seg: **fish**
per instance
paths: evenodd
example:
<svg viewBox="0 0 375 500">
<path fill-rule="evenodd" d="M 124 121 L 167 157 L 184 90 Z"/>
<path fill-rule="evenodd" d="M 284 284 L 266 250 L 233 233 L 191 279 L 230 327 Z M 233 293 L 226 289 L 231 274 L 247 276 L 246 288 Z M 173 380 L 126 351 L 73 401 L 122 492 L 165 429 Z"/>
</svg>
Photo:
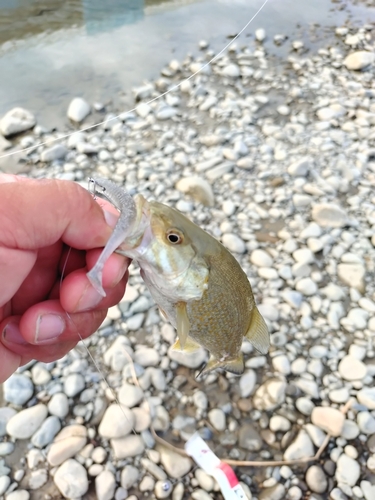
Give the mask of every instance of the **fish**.
<svg viewBox="0 0 375 500">
<path fill-rule="evenodd" d="M 234 256 L 216 239 L 175 209 L 157 201 L 148 201 L 141 195 L 132 196 L 117 185 L 106 179 L 93 179 L 94 184 L 102 189 L 102 194 L 118 208 L 120 215 L 114 230 L 95 265 L 87 275 L 94 288 L 105 296 L 101 283 L 104 262 L 113 251 L 137 261 L 141 275 L 161 313 L 176 329 L 178 337 L 172 349 L 195 353 L 201 346 L 210 352 L 210 357 L 200 374 L 208 373 L 219 368 L 238 375 L 242 374 L 245 368 L 241 346 L 244 338 L 248 339 L 255 349 L 264 355 L 268 352 L 270 344 L 268 328 L 256 305 L 249 280 Z"/>
</svg>

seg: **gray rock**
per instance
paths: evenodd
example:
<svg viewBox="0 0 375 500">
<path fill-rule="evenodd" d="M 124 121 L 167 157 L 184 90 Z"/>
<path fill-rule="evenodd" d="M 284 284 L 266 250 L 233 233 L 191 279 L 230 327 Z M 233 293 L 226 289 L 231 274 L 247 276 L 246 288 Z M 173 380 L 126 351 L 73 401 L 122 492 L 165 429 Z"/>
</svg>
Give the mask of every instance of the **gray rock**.
<svg viewBox="0 0 375 500">
<path fill-rule="evenodd" d="M 4 395 L 4 399 L 6 402 L 14 404 L 18 406 L 23 406 L 32 396 L 34 391 L 34 387 L 32 382 L 28 376 L 20 374 L 13 374 L 9 379 L 4 382 L 3 387 Z"/>
<path fill-rule="evenodd" d="M 32 437 L 31 441 L 34 446 L 38 448 L 43 448 L 50 443 L 51 443 L 55 436 L 61 429 L 61 424 L 59 418 L 55 416 L 50 416 L 44 421 L 40 427 Z"/>
<path fill-rule="evenodd" d="M 6 429 L 8 434 L 12 437 L 16 439 L 27 439 L 31 437 L 41 425 L 46 418 L 48 413 L 46 406 L 42 404 L 38 404 L 38 405 L 22 410 L 11 418 L 8 422 Z"/>
<path fill-rule="evenodd" d="M 50 162 L 56 160 L 60 160 L 64 159 L 68 152 L 68 150 L 64 145 L 60 144 L 56 144 L 48 148 L 41 153 L 41 161 L 44 162 Z"/>
<path fill-rule="evenodd" d="M 77 97 L 72 100 L 69 106 L 67 113 L 68 118 L 77 123 L 82 122 L 88 115 L 91 111 L 90 105 L 82 98 Z"/>
<path fill-rule="evenodd" d="M 69 459 L 58 468 L 54 476 L 54 481 L 64 498 L 73 499 L 82 497 L 88 490 L 88 486 L 89 486 L 86 469 L 74 459 Z"/>
<path fill-rule="evenodd" d="M 327 478 L 322 468 L 316 465 L 311 465 L 306 473 L 306 482 L 311 491 L 317 493 L 323 493 L 327 490 L 328 484 Z"/>
<path fill-rule="evenodd" d="M 5 114 L 0 121 L 0 133 L 5 137 L 7 137 L 23 132 L 32 128 L 36 125 L 36 121 L 35 117 L 32 113 L 25 109 L 20 107 L 17 107 L 12 109 Z"/>
<path fill-rule="evenodd" d="M 259 451 L 262 447 L 262 439 L 257 431 L 252 424 L 246 423 L 241 425 L 239 432 L 238 443 L 240 447 L 246 450 L 253 451 Z"/>
<path fill-rule="evenodd" d="M 0 408 L 0 436 L 4 436 L 6 433 L 6 427 L 8 422 L 17 412 L 13 408 L 9 407 L 4 407 Z"/>
</svg>

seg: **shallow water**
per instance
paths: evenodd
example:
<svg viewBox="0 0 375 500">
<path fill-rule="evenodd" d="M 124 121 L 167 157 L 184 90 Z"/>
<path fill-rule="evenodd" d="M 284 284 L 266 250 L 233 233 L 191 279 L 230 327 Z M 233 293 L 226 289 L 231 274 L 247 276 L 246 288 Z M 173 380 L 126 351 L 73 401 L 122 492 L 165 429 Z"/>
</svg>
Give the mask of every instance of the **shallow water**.
<svg viewBox="0 0 375 500">
<path fill-rule="evenodd" d="M 126 110 L 133 104 L 131 89 L 145 80 L 157 77 L 161 68 L 173 58 L 181 58 L 188 52 L 198 53 L 198 40 L 205 38 L 216 52 L 226 45 L 229 35 L 236 34 L 256 12 L 264 0 L 50 0 L 1 0 L 0 8 L 0 115 L 15 106 L 20 105 L 35 113 L 40 124 L 50 127 L 69 125 L 65 116 L 70 100 L 76 96 L 83 96 L 90 102 L 100 101 L 116 108 Z M 374 12 L 361 5 L 353 6 L 349 3 L 333 4 L 328 0 L 296 2 L 292 0 L 269 0 L 267 5 L 242 36 L 239 43 L 249 43 L 256 28 L 265 27 L 268 36 L 267 49 L 283 54 L 290 48 L 290 40 L 281 48 L 276 48 L 271 40 L 276 33 L 287 34 L 290 39 L 303 37 L 307 44 L 326 43 L 326 27 L 344 24 L 350 18 L 362 23 L 374 18 Z"/>
</svg>

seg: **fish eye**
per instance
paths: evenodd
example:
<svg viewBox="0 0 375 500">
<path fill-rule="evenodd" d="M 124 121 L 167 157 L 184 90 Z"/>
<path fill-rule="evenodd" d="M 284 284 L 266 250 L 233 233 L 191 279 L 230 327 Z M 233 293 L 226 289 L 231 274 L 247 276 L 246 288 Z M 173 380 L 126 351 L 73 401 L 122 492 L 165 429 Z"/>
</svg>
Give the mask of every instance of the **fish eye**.
<svg viewBox="0 0 375 500">
<path fill-rule="evenodd" d="M 183 236 L 181 232 L 175 229 L 171 229 L 171 230 L 167 232 L 167 239 L 169 242 L 170 243 L 174 245 L 181 244 L 183 241 Z"/>
</svg>

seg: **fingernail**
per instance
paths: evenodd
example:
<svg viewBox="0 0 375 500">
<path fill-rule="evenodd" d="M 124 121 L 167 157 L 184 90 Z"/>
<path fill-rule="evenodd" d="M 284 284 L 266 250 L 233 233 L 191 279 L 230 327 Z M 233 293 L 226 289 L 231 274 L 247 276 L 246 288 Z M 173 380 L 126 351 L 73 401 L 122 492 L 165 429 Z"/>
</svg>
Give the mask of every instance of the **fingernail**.
<svg viewBox="0 0 375 500">
<path fill-rule="evenodd" d="M 118 220 L 118 215 L 117 215 L 114 213 L 103 209 L 104 217 L 106 221 L 107 224 L 112 228 L 114 228 L 115 227 Z"/>
<path fill-rule="evenodd" d="M 117 275 L 111 284 L 111 287 L 115 287 L 120 281 L 124 276 L 126 272 L 128 269 L 130 262 L 128 258 L 125 258 L 123 263 Z"/>
<path fill-rule="evenodd" d="M 35 343 L 39 343 L 57 338 L 64 330 L 66 325 L 64 320 L 59 315 L 55 314 L 45 314 L 39 316 L 36 323 L 36 328 Z"/>
<path fill-rule="evenodd" d="M 88 284 L 85 289 L 75 309 L 75 312 L 80 312 L 88 310 L 94 308 L 103 298 L 92 286 L 91 284 Z"/>
<path fill-rule="evenodd" d="M 11 323 L 7 325 L 6 326 L 2 332 L 2 336 L 6 341 L 7 342 L 12 343 L 20 345 L 25 345 L 29 343 L 23 338 L 21 334 L 17 324 Z"/>
</svg>

